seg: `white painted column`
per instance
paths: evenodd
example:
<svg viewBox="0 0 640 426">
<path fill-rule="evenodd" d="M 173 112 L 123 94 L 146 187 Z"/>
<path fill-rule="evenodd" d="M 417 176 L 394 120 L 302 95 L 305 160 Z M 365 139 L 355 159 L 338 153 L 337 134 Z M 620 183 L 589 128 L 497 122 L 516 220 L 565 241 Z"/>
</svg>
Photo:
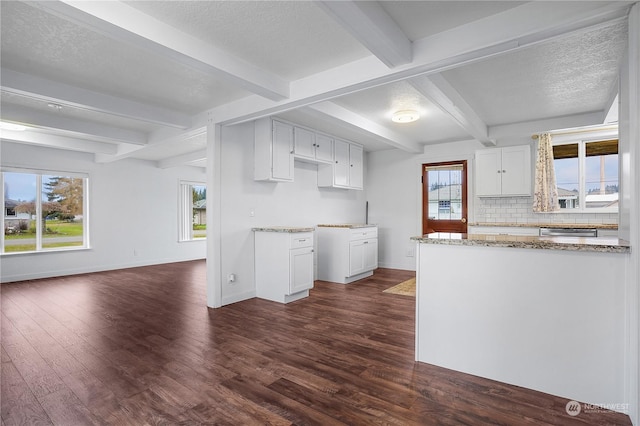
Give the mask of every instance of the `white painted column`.
<svg viewBox="0 0 640 426">
<path fill-rule="evenodd" d="M 627 303 L 629 335 L 626 353 L 625 374 L 628 379 L 625 385 L 625 391 L 629 404 L 629 415 L 634 425 L 640 425 L 640 285 L 640 134 L 640 4 L 636 3 L 632 8 L 629 15 L 628 29 L 629 44 L 627 76 L 626 82 L 628 86 L 625 91 L 628 95 L 627 107 L 623 104 L 625 123 L 621 122 L 629 142 L 628 151 L 623 154 L 628 155 L 629 175 L 628 180 L 630 184 L 629 192 L 625 195 L 629 196 L 629 213 L 628 236 L 632 249 L 629 265 L 626 297 Z"/>
<path fill-rule="evenodd" d="M 207 288 L 207 306 L 213 308 L 221 307 L 222 295 L 221 262 L 221 208 L 221 125 L 217 124 L 210 113 L 207 119 L 207 170 L 206 174 L 207 180 L 207 248 L 206 254 Z"/>
<path fill-rule="evenodd" d="M 627 279 L 625 287 L 626 314 L 625 319 L 625 363 L 624 367 L 625 377 L 625 398 L 629 406 L 629 415 L 634 425 L 640 425 L 640 313 L 640 200 L 640 27 L 640 5 L 636 3 L 631 9 L 628 19 L 628 51 L 621 69 L 620 75 L 619 142 L 620 170 L 620 188 L 619 237 L 630 241 L 632 250 L 627 267 Z"/>
</svg>

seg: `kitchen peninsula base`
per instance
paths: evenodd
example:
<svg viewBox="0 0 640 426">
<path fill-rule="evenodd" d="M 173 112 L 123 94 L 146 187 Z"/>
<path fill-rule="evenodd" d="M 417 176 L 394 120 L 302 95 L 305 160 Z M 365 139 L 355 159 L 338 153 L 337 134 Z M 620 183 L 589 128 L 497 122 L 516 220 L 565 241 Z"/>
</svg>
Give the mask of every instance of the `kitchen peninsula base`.
<svg viewBox="0 0 640 426">
<path fill-rule="evenodd" d="M 474 240 L 464 234 L 453 235 L 414 237 L 418 242 L 417 272 L 416 360 L 592 404 L 610 401 L 625 403 L 625 334 L 628 311 L 625 299 L 625 274 L 629 251 L 623 242 L 599 243 L 600 239 L 547 239 L 532 237 L 495 236 Z"/>
</svg>

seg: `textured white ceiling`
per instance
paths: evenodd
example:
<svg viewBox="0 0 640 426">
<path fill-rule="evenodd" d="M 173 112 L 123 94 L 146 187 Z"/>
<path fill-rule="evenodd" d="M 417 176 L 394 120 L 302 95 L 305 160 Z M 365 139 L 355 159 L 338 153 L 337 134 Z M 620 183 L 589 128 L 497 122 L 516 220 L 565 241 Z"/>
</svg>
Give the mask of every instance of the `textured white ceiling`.
<svg viewBox="0 0 640 426">
<path fill-rule="evenodd" d="M 567 37 L 473 64 L 444 72 L 444 76 L 462 95 L 488 125 L 495 125 L 527 121 L 588 112 L 602 111 L 611 94 L 615 92 L 619 66 L 623 56 L 627 34 L 626 20 L 589 31 L 575 33 Z"/>
<path fill-rule="evenodd" d="M 155 125 L 141 121 L 120 116 L 112 115 L 65 105 L 61 110 L 55 110 L 48 106 L 48 102 L 39 99 L 35 99 L 2 91 L 1 96 L 0 109 L 10 109 L 13 105 L 28 108 L 32 110 L 65 118 L 71 118 L 90 123 L 98 123 L 124 129 L 148 133 L 153 131 L 156 127 Z"/>
<path fill-rule="evenodd" d="M 135 43 L 133 36 L 128 44 L 110 34 L 117 32 L 94 28 L 86 20 L 63 17 L 73 7 L 49 8 L 52 3 L 1 1 L 0 66 L 7 69 L 119 98 L 121 106 L 132 100 L 150 107 L 161 107 L 198 119 L 197 114 L 216 107 L 225 112 L 256 108 L 257 114 L 280 110 L 276 104 L 242 88 L 235 80 L 229 81 L 179 63 L 161 47 L 155 54 Z M 129 1 L 129 6 L 173 27 L 175 31 L 190 35 L 251 65 L 251 73 L 258 68 L 280 78 L 284 84 L 332 69 L 317 81 L 322 90 L 336 80 L 362 88 L 380 83 L 374 79 L 382 63 L 354 37 L 362 26 L 374 33 L 390 21 L 383 19 L 369 27 L 363 14 L 353 14 L 360 23 L 342 26 L 311 1 Z M 555 38 L 563 26 L 542 32 L 553 41 L 450 69 L 441 75 L 462 98 L 482 122 L 477 128 L 485 127 L 603 110 L 615 92 L 616 79 L 627 36 L 625 23 L 620 14 L 613 25 L 596 25 L 593 29 Z M 337 105 L 395 133 L 408 142 L 404 148 L 416 152 L 416 145 L 468 139 L 479 132 L 462 127 L 450 117 L 459 112 L 453 100 L 440 100 L 449 113 L 443 112 L 404 81 L 398 81 L 342 96 L 329 90 L 312 99 L 332 99 Z M 498 14 L 506 25 L 485 30 L 499 41 L 506 30 L 516 27 L 507 16 L 516 15 L 522 24 L 528 18 L 522 11 L 550 7 L 548 2 L 482 1 L 382 1 L 382 10 L 411 41 L 437 34 L 455 34 L 450 41 L 473 45 L 476 30 L 446 32 Z M 356 127 L 346 119 L 333 118 L 306 107 L 281 114 L 291 121 L 362 143 L 367 151 L 390 149 L 382 137 Z M 96 124 L 95 129 L 113 128 L 141 132 L 146 136 L 173 135 L 176 129 L 140 121 L 149 117 L 122 117 L 79 108 L 65 107 L 58 116 Z M 139 149 L 131 156 L 155 161 L 202 149 L 204 138 L 184 138 Z M 31 118 L 50 114 L 45 96 L 23 97 L 2 91 L 2 108 L 34 111 Z M 405 126 L 390 122 L 391 112 L 404 108 L 416 108 L 424 114 L 420 121 Z M 552 5 L 564 5 L 577 11 L 609 6 L 624 10 L 626 2 L 557 2 Z M 291 91 L 315 91 L 301 82 L 293 82 Z M 103 11 L 118 3 L 105 1 L 97 3 Z M 106 27 L 111 25 L 109 16 L 98 13 Z M 380 72 L 402 72 L 408 64 Z M 369 64 L 375 73 L 357 67 L 361 64 Z M 363 71 L 345 73 L 340 66 Z M 171 119 L 153 121 L 168 125 Z"/>
<path fill-rule="evenodd" d="M 382 1 L 382 5 L 385 10 L 403 30 L 406 36 L 413 41 L 489 16 L 515 7 L 525 2 L 511 1 Z"/>
<path fill-rule="evenodd" d="M 1 62 L 3 67 L 95 91 L 170 108 L 194 115 L 207 109 L 249 95 L 245 91 L 220 82 L 196 70 L 172 62 L 146 51 L 112 39 L 47 13 L 33 6 L 20 2 L 6 2 L 2 1 Z"/>
<path fill-rule="evenodd" d="M 128 4 L 163 22 L 167 23 L 238 57 L 290 80 L 294 80 L 321 71 L 367 56 L 369 52 L 312 2 L 308 1 L 195 1 L 163 2 L 133 1 Z"/>
<path fill-rule="evenodd" d="M 449 117 L 418 92 L 408 83 L 404 81 L 389 84 L 358 92 L 335 99 L 334 102 L 350 110 L 379 124 L 390 128 L 420 143 L 434 143 L 452 139 L 465 138 L 466 134 L 464 130 Z M 416 122 L 403 124 L 393 123 L 390 118 L 395 111 L 413 109 L 418 111 L 421 115 L 421 119 Z"/>
</svg>

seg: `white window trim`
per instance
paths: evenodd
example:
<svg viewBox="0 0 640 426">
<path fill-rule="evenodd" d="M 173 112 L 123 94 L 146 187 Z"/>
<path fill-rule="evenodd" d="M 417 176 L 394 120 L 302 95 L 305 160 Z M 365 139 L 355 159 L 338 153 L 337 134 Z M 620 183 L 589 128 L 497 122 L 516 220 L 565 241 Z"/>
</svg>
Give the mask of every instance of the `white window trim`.
<svg viewBox="0 0 640 426">
<path fill-rule="evenodd" d="M 552 141 L 552 146 L 578 144 L 578 167 L 579 171 L 578 175 L 579 183 L 579 196 L 582 200 L 586 199 L 586 182 L 585 172 L 586 150 L 586 144 L 592 142 L 596 142 L 608 139 L 614 138 L 618 139 L 618 132 L 606 132 L 604 133 L 598 133 L 597 137 L 593 136 L 576 140 L 575 135 L 558 137 Z M 618 214 L 619 207 L 614 210 L 599 208 L 593 208 L 587 209 L 583 203 L 579 208 L 573 209 L 561 209 L 551 213 L 556 214 L 587 214 L 591 213 L 602 214 Z M 620 183 L 620 178 L 618 175 L 618 186 Z M 617 161 L 620 162 L 620 156 Z"/>
<path fill-rule="evenodd" d="M 178 187 L 178 242 L 206 241 L 206 237 L 202 238 L 193 238 L 193 226 L 192 222 L 193 218 L 193 207 L 192 192 L 191 188 L 194 186 L 206 186 L 206 182 L 199 181 L 179 180 Z"/>
<path fill-rule="evenodd" d="M 57 170 L 32 169 L 19 167 L 3 166 L 0 169 L 0 195 L 3 202 L 3 207 L 0 219 L 2 220 L 3 229 L 0 235 L 0 246 L 2 249 L 0 256 L 15 256 L 35 254 L 50 253 L 85 250 L 90 249 L 89 228 L 89 193 L 90 177 L 88 173 L 76 172 L 72 172 Z M 42 237 L 41 232 L 36 232 L 36 250 L 16 252 L 4 252 L 5 243 L 4 226 L 5 213 L 4 204 L 5 195 L 4 190 L 4 172 L 13 173 L 19 173 L 32 174 L 36 175 L 36 229 L 42 229 L 41 203 L 42 199 L 42 175 L 62 176 L 83 179 L 83 216 L 82 220 L 83 228 L 83 242 L 82 246 L 74 246 L 42 249 Z"/>
</svg>

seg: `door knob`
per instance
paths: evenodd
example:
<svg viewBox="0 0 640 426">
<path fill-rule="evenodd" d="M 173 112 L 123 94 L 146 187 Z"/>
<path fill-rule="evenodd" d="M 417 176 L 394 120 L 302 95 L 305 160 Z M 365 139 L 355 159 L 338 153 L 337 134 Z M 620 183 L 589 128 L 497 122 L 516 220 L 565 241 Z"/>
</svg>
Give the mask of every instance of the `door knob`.
<svg viewBox="0 0 640 426">
<path fill-rule="evenodd" d="M 462 218 L 461 221 L 462 223 L 466 223 L 467 221 L 467 219 L 466 218 Z"/>
</svg>

